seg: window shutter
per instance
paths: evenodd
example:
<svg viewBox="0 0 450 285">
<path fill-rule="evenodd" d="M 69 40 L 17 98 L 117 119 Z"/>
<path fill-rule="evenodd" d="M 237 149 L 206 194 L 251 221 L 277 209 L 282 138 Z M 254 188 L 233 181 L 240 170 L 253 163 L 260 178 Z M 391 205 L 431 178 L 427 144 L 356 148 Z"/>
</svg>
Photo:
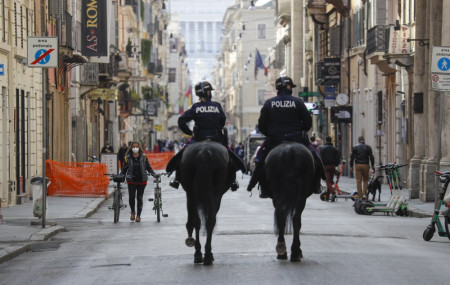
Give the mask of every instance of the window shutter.
<svg viewBox="0 0 450 285">
<path fill-rule="evenodd" d="M 341 37 L 340 36 L 340 26 L 335 26 L 337 27 L 330 28 L 330 49 L 329 47 L 330 55 L 333 56 L 340 56 Z"/>
<path fill-rule="evenodd" d="M 386 4 L 386 0 L 377 0 L 375 4 L 376 4 L 376 10 L 375 25 L 385 25 L 387 20 L 387 13 Z"/>
</svg>

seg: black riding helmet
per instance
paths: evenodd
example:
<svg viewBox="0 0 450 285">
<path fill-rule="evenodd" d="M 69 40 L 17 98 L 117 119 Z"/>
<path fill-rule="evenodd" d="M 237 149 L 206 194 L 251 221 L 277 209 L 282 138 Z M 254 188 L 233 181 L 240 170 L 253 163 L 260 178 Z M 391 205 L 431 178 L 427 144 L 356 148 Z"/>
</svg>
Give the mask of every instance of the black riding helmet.
<svg viewBox="0 0 450 285">
<path fill-rule="evenodd" d="M 291 88 L 295 88 L 296 86 L 293 82 L 293 81 L 290 77 L 284 76 L 282 76 L 278 78 L 275 83 L 277 91 L 278 90 L 283 89 L 287 87 L 288 84 L 289 86 L 290 84 Z"/>
<path fill-rule="evenodd" d="M 208 97 L 208 91 L 210 91 L 214 90 L 211 84 L 207 81 L 199 81 L 195 86 L 195 92 L 197 96 L 202 97 Z"/>
</svg>

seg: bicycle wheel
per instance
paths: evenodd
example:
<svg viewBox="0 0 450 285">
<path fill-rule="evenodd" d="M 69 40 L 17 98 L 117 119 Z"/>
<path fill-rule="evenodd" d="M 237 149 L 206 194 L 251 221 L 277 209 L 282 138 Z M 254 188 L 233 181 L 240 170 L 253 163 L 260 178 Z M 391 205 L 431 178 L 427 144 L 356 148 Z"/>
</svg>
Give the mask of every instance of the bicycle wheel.
<svg viewBox="0 0 450 285">
<path fill-rule="evenodd" d="M 155 209 L 157 217 L 157 222 L 160 222 L 160 218 L 161 204 L 161 195 L 160 190 L 155 190 Z"/>
<path fill-rule="evenodd" d="M 114 208 L 114 223 L 117 223 L 119 221 L 120 209 L 120 198 L 119 191 L 121 190 L 116 190 L 114 193 L 113 210 Z"/>
</svg>

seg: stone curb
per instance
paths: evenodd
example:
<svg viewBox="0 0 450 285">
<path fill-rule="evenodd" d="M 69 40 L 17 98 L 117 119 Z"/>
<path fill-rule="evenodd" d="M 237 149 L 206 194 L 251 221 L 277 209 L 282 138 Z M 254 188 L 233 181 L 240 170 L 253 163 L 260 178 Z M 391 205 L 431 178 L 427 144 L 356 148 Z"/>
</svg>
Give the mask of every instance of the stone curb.
<svg viewBox="0 0 450 285">
<path fill-rule="evenodd" d="M 65 230 L 65 228 L 61 226 L 52 226 L 47 228 L 46 228 L 32 235 L 30 238 L 31 241 L 45 241 L 47 240 L 58 233 Z"/>
<path fill-rule="evenodd" d="M 24 244 L 20 245 L 10 245 L 0 250 L 0 264 L 4 262 L 8 261 L 20 255 L 21 254 L 30 250 L 31 244 L 29 241 Z M 60 232 L 65 230 L 65 228 L 61 226 L 51 226 L 40 231 L 34 234 L 30 237 L 30 241 L 34 242 L 35 241 L 45 241 Z"/>
<path fill-rule="evenodd" d="M 30 244 L 27 244 L 23 245 L 12 245 L 8 246 L 5 248 L 0 250 L 0 264 L 4 262 L 8 261 L 16 257 L 21 254 L 30 250 Z"/>
</svg>

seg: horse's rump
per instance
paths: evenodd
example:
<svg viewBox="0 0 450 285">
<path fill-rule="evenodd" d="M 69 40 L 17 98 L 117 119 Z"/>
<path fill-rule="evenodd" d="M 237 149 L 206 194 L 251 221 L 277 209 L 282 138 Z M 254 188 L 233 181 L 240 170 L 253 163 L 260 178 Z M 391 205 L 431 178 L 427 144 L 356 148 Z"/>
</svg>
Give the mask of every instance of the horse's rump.
<svg viewBox="0 0 450 285">
<path fill-rule="evenodd" d="M 296 210 L 299 204 L 312 194 L 312 181 L 314 174 L 314 160 L 312 155 L 308 148 L 299 143 L 287 142 L 279 145 L 270 151 L 265 161 L 265 182 L 260 186 L 265 187 L 273 196 L 273 205 L 290 221 Z"/>
<path fill-rule="evenodd" d="M 195 200 L 201 215 L 205 217 L 220 206 L 220 199 L 227 189 L 227 184 L 229 177 L 229 156 L 226 147 L 219 143 L 212 141 L 201 141 L 188 146 L 185 150 L 179 166 L 180 174 L 180 181 L 186 193 Z"/>
</svg>

